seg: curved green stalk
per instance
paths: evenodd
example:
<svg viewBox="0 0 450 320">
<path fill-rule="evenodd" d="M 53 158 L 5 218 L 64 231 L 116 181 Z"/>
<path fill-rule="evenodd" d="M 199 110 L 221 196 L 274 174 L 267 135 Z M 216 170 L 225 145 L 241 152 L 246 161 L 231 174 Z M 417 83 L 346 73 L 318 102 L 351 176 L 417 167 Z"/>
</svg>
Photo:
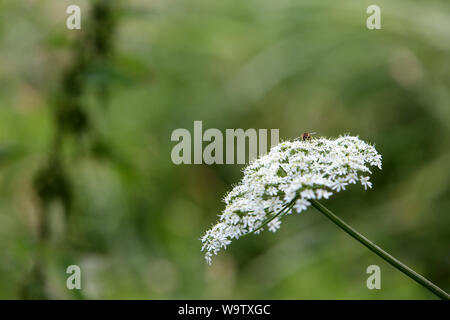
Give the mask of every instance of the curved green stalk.
<svg viewBox="0 0 450 320">
<path fill-rule="evenodd" d="M 413 270 L 389 254 L 369 240 L 362 235 L 346 223 L 317 201 L 312 199 L 310 199 L 311 204 L 333 222 L 355 239 L 396 268 L 429 290 L 442 299 L 448 300 L 450 299 L 450 295 L 430 281 Z"/>
</svg>

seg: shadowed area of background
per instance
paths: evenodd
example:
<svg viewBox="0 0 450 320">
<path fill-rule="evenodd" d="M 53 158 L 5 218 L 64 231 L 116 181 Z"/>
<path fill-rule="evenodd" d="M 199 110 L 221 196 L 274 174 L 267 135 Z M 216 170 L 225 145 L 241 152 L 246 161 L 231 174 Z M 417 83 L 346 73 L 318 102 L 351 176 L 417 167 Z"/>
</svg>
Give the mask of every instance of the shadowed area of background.
<svg viewBox="0 0 450 320">
<path fill-rule="evenodd" d="M 179 127 L 193 130 L 193 120 L 202 120 L 204 129 L 249 128 L 280 128 L 280 139 L 292 139 L 309 130 L 328 137 L 348 132 L 374 144 L 383 157 L 383 171 L 374 170 L 372 191 L 354 186 L 322 203 L 377 244 L 449 292 L 450 284 L 450 2 L 446 1 L 376 1 L 381 8 L 382 30 L 366 29 L 366 9 L 373 1 L 289 0 L 268 1 L 250 0 L 70 1 L 42 0 L 38 1 L 1 1 L 0 6 L 0 298 L 199 299 L 429 299 L 435 297 L 352 239 L 313 209 L 286 217 L 279 232 L 246 237 L 235 242 L 207 267 L 200 249 L 200 235 L 214 223 L 224 206 L 221 199 L 241 177 L 241 165 L 174 165 L 171 161 L 171 132 Z M 66 7 L 71 4 L 82 7 L 82 30 L 66 30 Z M 66 289 L 66 267 L 73 264 L 81 266 L 82 290 Z M 368 290 L 366 268 L 373 263 L 382 267 L 382 290 Z"/>
</svg>

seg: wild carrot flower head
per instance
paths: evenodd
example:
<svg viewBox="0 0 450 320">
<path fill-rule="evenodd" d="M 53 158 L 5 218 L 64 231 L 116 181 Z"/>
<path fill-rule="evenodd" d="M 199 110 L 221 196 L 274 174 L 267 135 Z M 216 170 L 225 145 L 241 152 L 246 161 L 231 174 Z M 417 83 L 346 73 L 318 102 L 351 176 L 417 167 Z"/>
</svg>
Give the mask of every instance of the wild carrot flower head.
<svg viewBox="0 0 450 320">
<path fill-rule="evenodd" d="M 217 224 L 207 231 L 201 239 L 206 260 L 210 265 L 213 255 L 217 255 L 219 249 L 224 249 L 235 239 L 252 232 L 258 233 L 262 230 L 261 226 L 267 226 L 268 230 L 274 232 L 280 227 L 281 221 L 279 213 L 288 214 L 295 212 L 299 213 L 307 209 L 310 204 L 310 199 L 327 199 L 334 193 L 345 189 L 350 184 L 361 183 L 364 189 L 371 188 L 372 184 L 369 179 L 371 174 L 370 167 L 375 166 L 381 169 L 381 155 L 377 153 L 374 147 L 354 136 L 342 136 L 336 139 L 317 138 L 310 141 L 285 141 L 272 148 L 269 153 L 257 159 L 244 169 L 244 176 L 241 181 L 224 199 L 226 206 Z"/>
</svg>

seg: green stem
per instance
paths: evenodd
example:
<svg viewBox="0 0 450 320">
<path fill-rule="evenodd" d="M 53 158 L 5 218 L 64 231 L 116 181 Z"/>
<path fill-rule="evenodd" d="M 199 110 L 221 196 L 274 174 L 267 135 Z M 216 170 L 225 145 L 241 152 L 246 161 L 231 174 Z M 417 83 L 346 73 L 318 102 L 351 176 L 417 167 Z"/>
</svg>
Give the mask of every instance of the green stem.
<svg viewBox="0 0 450 320">
<path fill-rule="evenodd" d="M 279 216 L 285 213 L 290 211 L 290 210 L 293 206 L 295 202 L 298 198 L 298 196 L 297 196 L 290 202 L 284 206 L 282 208 L 280 211 L 268 219 L 263 222 L 260 226 L 248 234 L 254 233 L 261 229 L 265 226 L 270 222 Z"/>
<path fill-rule="evenodd" d="M 362 235 L 338 217 L 316 200 L 310 199 L 311 204 L 333 222 L 355 239 L 396 268 L 429 290 L 442 299 L 448 300 L 450 299 L 450 295 L 430 281 L 413 270 L 389 254 L 369 240 Z"/>
</svg>

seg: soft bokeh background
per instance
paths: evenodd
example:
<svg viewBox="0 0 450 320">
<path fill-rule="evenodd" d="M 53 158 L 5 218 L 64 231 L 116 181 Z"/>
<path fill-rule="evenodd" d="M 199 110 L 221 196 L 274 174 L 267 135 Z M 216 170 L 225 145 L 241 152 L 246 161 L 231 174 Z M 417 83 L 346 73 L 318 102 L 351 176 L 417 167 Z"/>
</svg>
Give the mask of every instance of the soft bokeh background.
<svg viewBox="0 0 450 320">
<path fill-rule="evenodd" d="M 204 262 L 199 238 L 215 221 L 223 207 L 222 196 L 241 178 L 240 165 L 174 165 L 170 159 L 172 131 L 177 128 L 193 129 L 193 120 L 203 120 L 203 128 L 279 128 L 281 139 L 297 138 L 303 131 L 314 131 L 329 137 L 348 132 L 374 143 L 383 157 L 383 170 L 373 172 L 374 189 L 366 192 L 355 186 L 323 203 L 372 240 L 449 292 L 450 284 L 450 5 L 448 1 L 377 0 L 382 12 L 382 30 L 371 31 L 366 28 L 366 8 L 375 1 L 287 0 L 268 1 L 260 0 L 163 0 L 153 1 L 7 0 L 0 2 L 0 298 L 107 299 L 242 299 L 434 299 L 433 295 L 363 247 L 313 209 L 286 218 L 279 232 L 241 238 L 218 256 L 211 267 Z M 82 8 L 82 29 L 70 31 L 65 28 L 66 7 L 74 3 Z M 82 269 L 82 290 L 67 290 L 65 268 L 74 263 Z M 373 263 L 382 269 L 382 290 L 366 289 L 366 268 Z"/>
</svg>

